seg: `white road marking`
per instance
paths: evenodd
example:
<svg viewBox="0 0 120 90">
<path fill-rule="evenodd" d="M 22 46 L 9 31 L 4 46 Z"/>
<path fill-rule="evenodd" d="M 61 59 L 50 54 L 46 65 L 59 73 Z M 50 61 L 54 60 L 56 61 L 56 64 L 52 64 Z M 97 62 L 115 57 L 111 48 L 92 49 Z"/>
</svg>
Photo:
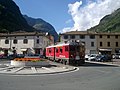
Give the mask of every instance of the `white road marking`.
<svg viewBox="0 0 120 90">
<path fill-rule="evenodd" d="M 41 68 L 47 70 L 51 72 L 55 72 L 55 71 L 45 67 L 43 67 Z"/>
<path fill-rule="evenodd" d="M 31 67 L 31 70 L 34 72 L 32 73 L 37 73 L 37 71 L 35 67 Z"/>
<path fill-rule="evenodd" d="M 14 68 L 14 66 L 10 66 L 5 68 L 0 69 L 0 71 L 6 70 L 7 69 Z"/>
<path fill-rule="evenodd" d="M 21 67 L 16 70 L 12 71 L 12 73 L 15 73 L 25 68 L 23 67 Z"/>
</svg>

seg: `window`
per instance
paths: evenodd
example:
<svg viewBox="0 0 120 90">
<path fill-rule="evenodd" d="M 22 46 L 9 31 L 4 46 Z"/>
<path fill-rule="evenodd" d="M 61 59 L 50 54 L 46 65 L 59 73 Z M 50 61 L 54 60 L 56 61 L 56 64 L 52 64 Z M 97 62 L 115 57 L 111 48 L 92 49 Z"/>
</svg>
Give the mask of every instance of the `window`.
<svg viewBox="0 0 120 90">
<path fill-rule="evenodd" d="M 107 46 L 110 47 L 110 42 L 107 42 Z"/>
<path fill-rule="evenodd" d="M 36 37 L 39 38 L 39 36 Z"/>
<path fill-rule="evenodd" d="M 94 47 L 94 42 L 91 42 L 91 47 Z"/>
<path fill-rule="evenodd" d="M 65 51 L 68 51 L 68 46 L 65 46 Z"/>
<path fill-rule="evenodd" d="M 58 48 L 56 48 L 56 53 L 58 53 Z"/>
<path fill-rule="evenodd" d="M 100 42 L 100 46 L 102 47 L 102 42 Z"/>
<path fill-rule="evenodd" d="M 68 35 L 64 35 L 64 39 L 68 39 Z"/>
<path fill-rule="evenodd" d="M 9 40 L 7 38 L 5 41 L 5 44 L 9 44 Z"/>
<path fill-rule="evenodd" d="M 14 39 L 13 42 L 15 44 L 17 44 L 17 39 Z"/>
<path fill-rule="evenodd" d="M 95 39 L 95 35 L 90 35 L 90 39 Z"/>
<path fill-rule="evenodd" d="M 116 35 L 115 38 L 118 39 L 118 35 Z"/>
<path fill-rule="evenodd" d="M 107 38 L 110 38 L 110 35 L 107 35 Z"/>
<path fill-rule="evenodd" d="M 39 44 L 39 40 L 38 38 L 36 43 Z"/>
<path fill-rule="evenodd" d="M 24 44 L 27 44 L 28 42 L 27 38 L 26 40 L 25 38 L 23 41 Z"/>
<path fill-rule="evenodd" d="M 60 47 L 60 53 L 62 53 L 62 47 Z"/>
<path fill-rule="evenodd" d="M 102 38 L 102 35 L 98 36 L 101 38 Z"/>
<path fill-rule="evenodd" d="M 80 35 L 80 39 L 85 39 L 85 35 Z"/>
<path fill-rule="evenodd" d="M 71 37 L 70 35 L 71 39 L 75 39 L 75 35 L 71 35 Z"/>
<path fill-rule="evenodd" d="M 52 51 L 50 47 L 49 49 L 49 53 L 53 52 Z"/>
<path fill-rule="evenodd" d="M 118 47 L 118 42 L 116 42 L 116 47 Z"/>
</svg>

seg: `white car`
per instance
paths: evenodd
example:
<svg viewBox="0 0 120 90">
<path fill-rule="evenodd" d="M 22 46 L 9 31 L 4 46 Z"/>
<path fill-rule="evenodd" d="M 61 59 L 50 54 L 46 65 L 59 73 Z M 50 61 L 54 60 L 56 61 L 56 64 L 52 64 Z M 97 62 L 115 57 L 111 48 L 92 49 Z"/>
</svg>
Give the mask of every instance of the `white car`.
<svg viewBox="0 0 120 90">
<path fill-rule="evenodd" d="M 96 56 L 98 56 L 98 54 L 91 54 L 88 59 L 90 61 L 95 61 L 96 60 Z"/>
<path fill-rule="evenodd" d="M 115 59 L 120 59 L 120 53 L 115 53 L 117 54 L 113 54 L 112 58 Z"/>
<path fill-rule="evenodd" d="M 89 60 L 88 59 L 90 56 L 90 54 L 86 54 L 85 56 L 85 60 Z"/>
</svg>

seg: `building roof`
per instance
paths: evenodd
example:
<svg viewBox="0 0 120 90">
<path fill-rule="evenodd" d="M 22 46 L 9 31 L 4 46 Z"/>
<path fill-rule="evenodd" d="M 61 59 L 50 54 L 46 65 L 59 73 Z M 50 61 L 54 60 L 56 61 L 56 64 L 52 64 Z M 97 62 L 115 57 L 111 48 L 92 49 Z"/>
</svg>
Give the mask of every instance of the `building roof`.
<svg viewBox="0 0 120 90">
<path fill-rule="evenodd" d="M 45 36 L 46 33 L 40 32 L 15 32 L 13 33 L 0 33 L 0 37 L 8 37 L 12 36 L 10 37 L 15 36 L 38 36 L 36 35 L 41 36 Z"/>
<path fill-rule="evenodd" d="M 108 32 L 99 32 L 87 31 L 72 31 L 68 32 L 60 34 L 61 35 L 120 35 L 120 31 L 118 34 L 118 32 L 114 33 Z"/>
<path fill-rule="evenodd" d="M 71 31 L 69 32 L 63 33 L 60 35 L 74 35 L 72 34 L 76 35 L 83 34 L 87 34 L 87 31 Z"/>
</svg>

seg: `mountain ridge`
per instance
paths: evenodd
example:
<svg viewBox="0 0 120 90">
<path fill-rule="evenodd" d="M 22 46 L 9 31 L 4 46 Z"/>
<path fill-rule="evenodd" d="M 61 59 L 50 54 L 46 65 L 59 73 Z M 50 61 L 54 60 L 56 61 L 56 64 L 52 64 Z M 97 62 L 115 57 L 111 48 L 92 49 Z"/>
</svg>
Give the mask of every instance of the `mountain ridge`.
<svg viewBox="0 0 120 90">
<path fill-rule="evenodd" d="M 55 37 L 55 41 L 57 41 L 58 37 L 58 35 L 53 26 L 47 22 L 40 18 L 33 18 L 26 15 L 24 15 L 22 16 L 26 19 L 27 23 L 38 31 L 41 32 L 47 32 L 54 36 Z"/>
<path fill-rule="evenodd" d="M 116 10 L 112 13 L 108 15 L 107 15 L 100 20 L 99 24 L 95 26 L 90 28 L 90 29 L 87 30 L 89 31 L 102 32 L 120 32 L 120 8 Z"/>
</svg>

